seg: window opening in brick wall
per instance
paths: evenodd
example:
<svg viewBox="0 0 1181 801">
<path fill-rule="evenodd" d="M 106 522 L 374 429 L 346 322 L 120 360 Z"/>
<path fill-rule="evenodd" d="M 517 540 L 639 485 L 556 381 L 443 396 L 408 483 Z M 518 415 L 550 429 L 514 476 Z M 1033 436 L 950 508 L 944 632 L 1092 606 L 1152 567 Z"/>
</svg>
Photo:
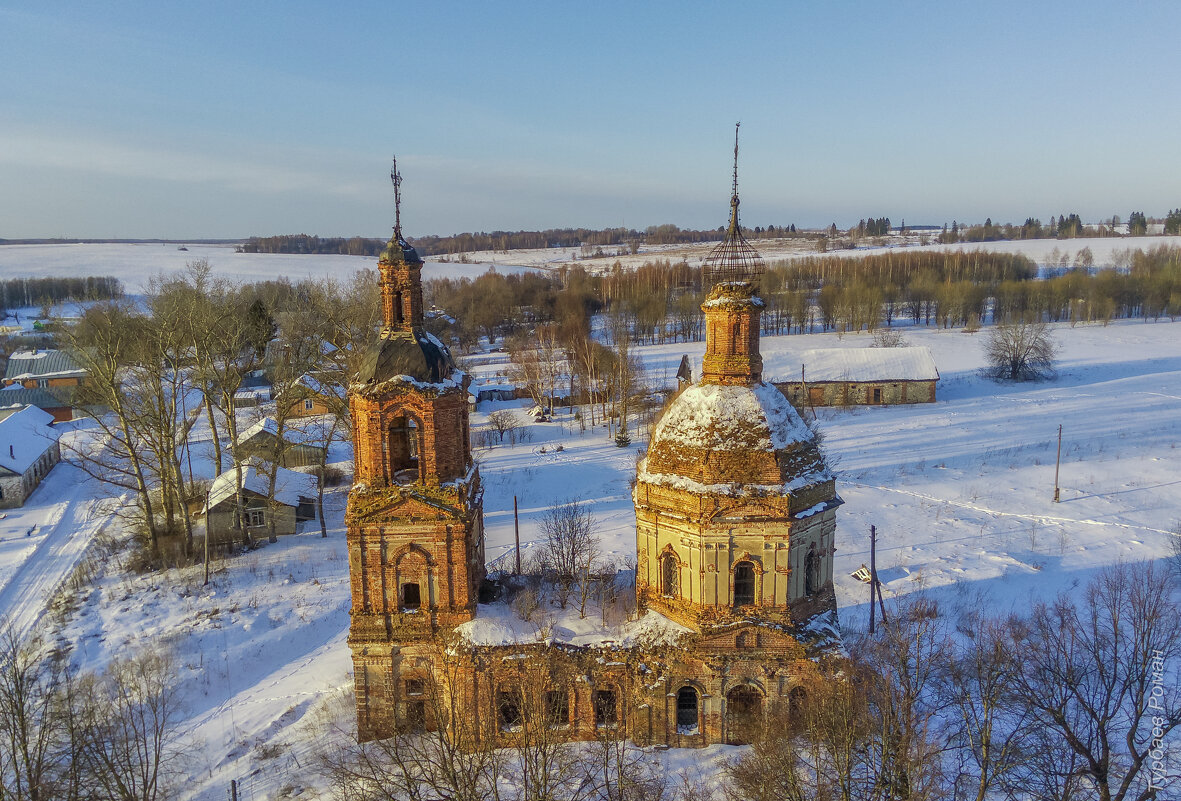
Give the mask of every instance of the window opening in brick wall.
<svg viewBox="0 0 1181 801">
<path fill-rule="evenodd" d="M 569 699 L 568 692 L 564 690 L 550 690 L 545 693 L 545 705 L 547 724 L 551 726 L 562 726 L 569 723 Z"/>
<path fill-rule="evenodd" d="M 678 568 L 675 557 L 671 553 L 664 556 L 662 562 L 662 581 L 661 592 L 663 596 L 670 597 L 675 597 L 677 594 L 677 578 Z"/>
<path fill-rule="evenodd" d="M 518 694 L 514 691 L 506 690 L 499 692 L 497 698 L 497 711 L 500 730 L 512 730 L 521 726 L 522 718 Z"/>
<path fill-rule="evenodd" d="M 733 602 L 734 606 L 752 605 L 755 601 L 755 574 L 753 565 L 749 562 L 744 561 L 737 564 L 734 571 L 734 595 Z"/>
<path fill-rule="evenodd" d="M 679 734 L 696 733 L 698 725 L 698 693 L 693 687 L 683 687 L 677 692 L 676 715 L 676 721 Z"/>
<path fill-rule="evenodd" d="M 596 725 L 603 726 L 616 724 L 617 720 L 617 695 L 615 690 L 609 689 L 595 691 L 593 695 L 593 705 Z"/>
<path fill-rule="evenodd" d="M 402 607 L 409 609 L 418 609 L 421 605 L 421 601 L 420 584 L 413 582 L 406 582 L 402 588 Z"/>
</svg>

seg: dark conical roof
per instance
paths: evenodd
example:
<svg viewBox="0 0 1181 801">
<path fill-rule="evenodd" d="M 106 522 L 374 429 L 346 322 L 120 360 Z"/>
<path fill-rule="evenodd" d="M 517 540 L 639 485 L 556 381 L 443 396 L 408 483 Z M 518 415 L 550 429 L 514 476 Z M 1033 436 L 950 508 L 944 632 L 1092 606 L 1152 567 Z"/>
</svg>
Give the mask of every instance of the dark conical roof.
<svg viewBox="0 0 1181 801">
<path fill-rule="evenodd" d="M 439 383 L 450 377 L 456 368 L 449 351 L 436 337 L 424 332 L 407 331 L 386 334 L 373 343 L 363 356 L 357 375 L 357 381 L 362 384 L 379 383 L 398 376 L 405 376 L 424 383 Z"/>
<path fill-rule="evenodd" d="M 389 241 L 379 256 L 379 262 L 393 263 L 404 262 L 408 264 L 422 264 L 422 259 L 413 246 L 408 243 L 399 235 L 394 235 Z"/>
</svg>

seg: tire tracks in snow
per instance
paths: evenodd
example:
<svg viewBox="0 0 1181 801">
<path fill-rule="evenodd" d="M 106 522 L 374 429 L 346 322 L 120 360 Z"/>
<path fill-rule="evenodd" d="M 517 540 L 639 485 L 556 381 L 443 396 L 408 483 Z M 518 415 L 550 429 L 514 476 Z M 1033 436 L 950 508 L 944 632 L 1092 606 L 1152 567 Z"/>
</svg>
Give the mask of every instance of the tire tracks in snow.
<svg viewBox="0 0 1181 801">
<path fill-rule="evenodd" d="M 1064 517 L 1041 514 L 1012 512 L 994 509 L 973 503 L 941 498 L 909 490 L 881 485 L 850 481 L 841 481 L 844 486 L 849 486 L 886 491 L 909 496 L 935 503 L 948 505 L 971 510 L 998 517 L 1004 517 L 1043 523 L 1071 524 L 1119 528 L 1136 531 L 1142 531 L 1175 536 L 1175 532 L 1136 524 Z"/>
</svg>

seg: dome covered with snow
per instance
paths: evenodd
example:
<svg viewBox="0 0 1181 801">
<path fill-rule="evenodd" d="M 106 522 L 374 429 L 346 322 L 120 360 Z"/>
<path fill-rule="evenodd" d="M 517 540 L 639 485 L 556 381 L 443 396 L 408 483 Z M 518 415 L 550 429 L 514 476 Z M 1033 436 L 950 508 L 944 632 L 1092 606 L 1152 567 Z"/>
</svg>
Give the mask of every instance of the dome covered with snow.
<svg viewBox="0 0 1181 801">
<path fill-rule="evenodd" d="M 752 489 L 786 492 L 820 482 L 832 480 L 810 430 L 780 391 L 764 381 L 745 385 L 700 384 L 689 387 L 674 399 L 656 426 L 645 464 L 641 468 L 640 480 L 712 492 L 717 485 L 744 485 Z"/>
</svg>

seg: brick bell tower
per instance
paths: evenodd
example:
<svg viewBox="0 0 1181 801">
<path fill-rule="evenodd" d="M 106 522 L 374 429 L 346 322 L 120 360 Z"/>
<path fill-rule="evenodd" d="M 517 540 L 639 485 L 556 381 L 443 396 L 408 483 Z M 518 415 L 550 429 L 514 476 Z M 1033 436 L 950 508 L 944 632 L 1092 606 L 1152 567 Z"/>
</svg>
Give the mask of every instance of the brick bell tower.
<svg viewBox="0 0 1181 801">
<path fill-rule="evenodd" d="M 352 602 L 348 642 L 353 654 L 359 740 L 378 739 L 392 735 L 399 726 L 422 723 L 422 702 L 414 700 L 406 685 L 417 686 L 407 676 L 421 674 L 428 643 L 440 632 L 474 617 L 478 589 L 484 578 L 482 496 L 479 475 L 471 456 L 467 399 L 470 378 L 455 367 L 447 347 L 423 328 L 422 259 L 402 237 L 400 222 L 400 181 L 395 164 L 391 177 L 394 183 L 396 216 L 394 233 L 378 260 L 383 323 L 378 340 L 365 353 L 348 395 L 353 431 L 355 482 L 349 495 L 346 522 Z"/>
</svg>

